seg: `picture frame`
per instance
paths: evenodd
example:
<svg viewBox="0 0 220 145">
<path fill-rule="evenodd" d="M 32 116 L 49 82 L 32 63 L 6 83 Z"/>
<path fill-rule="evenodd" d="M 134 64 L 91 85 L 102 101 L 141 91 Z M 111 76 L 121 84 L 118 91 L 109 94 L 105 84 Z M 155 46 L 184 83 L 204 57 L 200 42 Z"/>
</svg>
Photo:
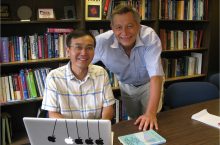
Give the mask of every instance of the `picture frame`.
<svg viewBox="0 0 220 145">
<path fill-rule="evenodd" d="M 38 13 L 37 17 L 38 15 L 38 20 L 55 20 L 56 18 L 55 17 L 54 10 L 51 8 L 40 8 L 38 9 Z"/>
<path fill-rule="evenodd" d="M 64 6 L 64 18 L 67 19 L 76 19 L 76 11 L 74 6 Z"/>
<path fill-rule="evenodd" d="M 1 4 L 0 11 L 0 19 L 8 19 L 10 16 L 10 12 L 9 5 L 7 4 Z"/>
<path fill-rule="evenodd" d="M 102 18 L 102 0 L 95 0 L 97 1 L 90 0 L 86 0 L 85 11 L 85 19 L 88 20 L 101 20 Z"/>
</svg>

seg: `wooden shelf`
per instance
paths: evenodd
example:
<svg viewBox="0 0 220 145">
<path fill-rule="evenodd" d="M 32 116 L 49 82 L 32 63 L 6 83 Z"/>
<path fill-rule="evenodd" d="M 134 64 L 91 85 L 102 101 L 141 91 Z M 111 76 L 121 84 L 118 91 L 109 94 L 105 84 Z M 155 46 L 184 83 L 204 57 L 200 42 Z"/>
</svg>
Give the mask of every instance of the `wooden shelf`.
<svg viewBox="0 0 220 145">
<path fill-rule="evenodd" d="M 187 80 L 195 78 L 202 78 L 207 76 L 204 74 L 200 74 L 202 75 L 195 75 L 187 76 L 183 76 L 171 78 L 167 78 L 165 79 L 165 83 L 170 82 L 176 81 Z"/>
<path fill-rule="evenodd" d="M 162 53 L 166 53 L 179 52 L 197 52 L 206 51 L 209 49 L 205 48 L 189 48 L 191 49 L 186 49 L 172 50 L 163 50 Z"/>
<path fill-rule="evenodd" d="M 69 58 L 50 58 L 48 59 L 40 59 L 32 60 L 22 61 L 18 61 L 6 63 L 0 63 L 0 65 L 1 67 L 8 66 L 18 65 L 31 64 L 45 63 L 54 62 L 65 62 L 69 61 Z"/>
<path fill-rule="evenodd" d="M 60 23 L 78 23 L 82 21 L 79 19 L 62 19 L 60 20 L 43 20 L 39 21 L 37 20 L 25 21 L 13 20 L 1 21 L 1 25 L 10 25 L 17 24 L 15 25 L 20 24 L 29 24 L 27 25 L 32 24 L 43 24 L 48 23 L 46 24 L 51 23 L 57 23 L 55 24 Z"/>
<path fill-rule="evenodd" d="M 6 106 L 14 105 L 19 104 L 23 104 L 33 102 L 37 102 L 42 101 L 43 98 L 41 97 L 36 97 L 38 98 L 33 98 L 25 100 L 14 100 L 9 102 L 1 103 L 0 105 L 1 107 Z"/>
</svg>

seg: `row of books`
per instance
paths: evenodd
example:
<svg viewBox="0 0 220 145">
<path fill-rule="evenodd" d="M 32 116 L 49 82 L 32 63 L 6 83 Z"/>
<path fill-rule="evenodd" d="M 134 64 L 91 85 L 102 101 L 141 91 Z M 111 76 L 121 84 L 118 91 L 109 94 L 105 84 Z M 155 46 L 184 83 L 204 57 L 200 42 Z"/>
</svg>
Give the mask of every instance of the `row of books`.
<svg viewBox="0 0 220 145">
<path fill-rule="evenodd" d="M 172 30 L 160 29 L 160 34 L 159 34 L 162 44 L 162 49 L 165 50 L 177 50 L 186 49 L 201 48 L 203 37 L 204 30 L 183 30 L 185 31 L 179 30 Z"/>
<path fill-rule="evenodd" d="M 172 20 L 207 20 L 208 18 L 208 0 L 160 0 L 159 3 L 159 19 Z"/>
<path fill-rule="evenodd" d="M 35 34 L 27 36 L 18 36 L 4 37 L 0 37 L 0 41 L 1 45 L 0 50 L 0 62 L 7 62 L 22 61 L 38 59 L 53 58 L 62 58 L 66 57 L 66 38 L 68 33 L 74 30 L 70 28 L 48 28 L 47 33 L 46 33 L 42 35 Z"/>
<path fill-rule="evenodd" d="M 6 113 L 2 113 L 1 116 L 1 143 L 2 145 L 11 144 L 12 133 L 12 129 L 11 118 L 10 114 Z"/>
<path fill-rule="evenodd" d="M 46 77 L 50 70 L 50 68 L 40 68 L 38 69 L 21 69 L 19 73 L 6 76 L 1 76 L 0 79 L 0 102 L 8 102 L 18 100 L 23 100 L 30 99 L 38 97 L 42 97 L 43 95 L 44 88 L 45 82 Z M 118 81 L 116 77 L 113 73 L 108 70 L 107 70 L 109 77 L 110 82 L 112 87 L 116 88 L 119 87 Z"/>
<path fill-rule="evenodd" d="M 86 0 L 85 5 L 85 19 L 88 20 L 95 20 L 110 19 L 112 12 L 113 9 L 119 4 L 130 5 L 138 11 L 142 19 L 143 20 L 152 18 L 151 17 L 152 1 L 150 0 Z"/>
<path fill-rule="evenodd" d="M 113 7 L 117 6 L 119 4 L 129 5 L 136 9 L 139 14 L 140 15 L 142 20 L 152 19 L 151 18 L 152 4 L 152 0 L 123 0 L 119 1 L 115 0 L 114 3 Z"/>
<path fill-rule="evenodd" d="M 198 53 L 194 52 L 190 54 L 192 55 L 191 56 L 187 56 L 178 58 L 162 58 L 162 63 L 165 75 L 165 78 L 169 78 L 183 76 L 188 76 L 197 74 L 201 74 L 202 70 L 202 53 Z"/>
<path fill-rule="evenodd" d="M 1 76 L 0 79 L 0 102 L 2 103 L 6 102 L 23 100 L 36 98 L 37 97 L 43 96 L 43 93 L 45 81 L 46 77 L 50 70 L 50 68 L 40 68 L 38 69 L 33 69 L 35 70 L 29 69 L 21 69 L 19 73 L 6 76 Z"/>
</svg>

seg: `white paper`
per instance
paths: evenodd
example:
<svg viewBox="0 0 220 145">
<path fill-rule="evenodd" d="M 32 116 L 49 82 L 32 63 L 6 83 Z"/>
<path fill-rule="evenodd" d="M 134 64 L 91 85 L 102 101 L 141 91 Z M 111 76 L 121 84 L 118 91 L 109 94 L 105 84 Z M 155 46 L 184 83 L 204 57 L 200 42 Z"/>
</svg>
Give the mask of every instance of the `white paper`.
<svg viewBox="0 0 220 145">
<path fill-rule="evenodd" d="M 209 113 L 208 114 L 207 109 L 203 109 L 203 110 L 195 114 L 193 114 L 191 118 L 193 119 L 204 123 L 217 128 L 220 129 L 220 117 Z"/>
</svg>

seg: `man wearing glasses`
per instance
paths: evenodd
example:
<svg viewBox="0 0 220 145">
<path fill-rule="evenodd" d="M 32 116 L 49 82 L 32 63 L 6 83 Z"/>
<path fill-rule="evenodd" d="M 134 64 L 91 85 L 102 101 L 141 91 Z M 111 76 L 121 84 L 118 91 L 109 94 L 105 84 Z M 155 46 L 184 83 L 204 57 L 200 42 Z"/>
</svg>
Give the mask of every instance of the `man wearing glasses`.
<svg viewBox="0 0 220 145">
<path fill-rule="evenodd" d="M 115 101 L 112 91 L 107 72 L 101 67 L 90 64 L 94 56 L 94 48 L 96 44 L 95 38 L 90 32 L 81 30 L 75 30 L 68 35 L 66 40 L 67 48 L 67 54 L 70 59 L 69 63 L 66 65 L 53 70 L 47 75 L 44 93 L 42 105 L 42 109 L 49 111 L 49 117 L 54 118 L 63 118 L 86 119 L 107 119 L 112 120 L 114 112 L 113 105 Z"/>
</svg>

